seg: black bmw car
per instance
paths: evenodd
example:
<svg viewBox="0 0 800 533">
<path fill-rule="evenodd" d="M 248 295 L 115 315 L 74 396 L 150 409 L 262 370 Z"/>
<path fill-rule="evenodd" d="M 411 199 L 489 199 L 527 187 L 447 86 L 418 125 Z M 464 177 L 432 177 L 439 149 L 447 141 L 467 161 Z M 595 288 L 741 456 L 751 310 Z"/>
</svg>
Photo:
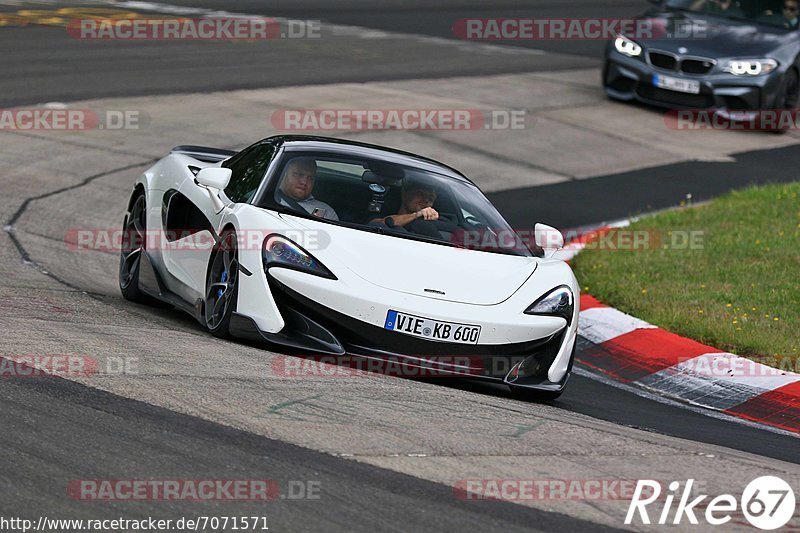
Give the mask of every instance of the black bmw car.
<svg viewBox="0 0 800 533">
<path fill-rule="evenodd" d="M 798 28 L 798 0 L 662 0 L 641 17 L 649 23 L 639 35 L 618 35 L 607 47 L 603 78 L 606 93 L 613 99 L 629 101 L 633 100 L 668 108 L 695 108 L 738 111 L 772 109 L 795 109 L 798 101 L 798 71 L 800 67 L 800 32 Z"/>
</svg>

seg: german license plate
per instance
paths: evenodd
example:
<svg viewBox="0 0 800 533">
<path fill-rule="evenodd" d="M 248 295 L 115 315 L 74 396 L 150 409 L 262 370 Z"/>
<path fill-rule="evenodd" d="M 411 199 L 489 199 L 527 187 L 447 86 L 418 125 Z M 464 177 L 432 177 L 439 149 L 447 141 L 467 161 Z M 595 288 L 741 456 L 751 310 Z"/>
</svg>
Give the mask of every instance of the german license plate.
<svg viewBox="0 0 800 533">
<path fill-rule="evenodd" d="M 653 74 L 653 84 L 660 88 L 680 92 L 692 94 L 700 94 L 700 83 L 697 81 L 678 78 L 656 74 Z"/>
<path fill-rule="evenodd" d="M 481 329 L 481 326 L 440 321 L 403 313 L 393 310 L 389 310 L 385 322 L 385 329 L 429 340 L 467 344 L 477 344 Z"/>
</svg>

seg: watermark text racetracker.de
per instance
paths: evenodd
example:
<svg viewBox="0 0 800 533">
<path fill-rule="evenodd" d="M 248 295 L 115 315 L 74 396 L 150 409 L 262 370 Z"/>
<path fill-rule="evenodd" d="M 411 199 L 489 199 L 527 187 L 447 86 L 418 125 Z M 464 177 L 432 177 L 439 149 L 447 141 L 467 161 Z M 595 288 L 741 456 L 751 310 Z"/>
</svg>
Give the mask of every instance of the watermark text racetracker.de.
<svg viewBox="0 0 800 533">
<path fill-rule="evenodd" d="M 67 24 L 68 34 L 73 38 L 81 40 L 129 41 L 198 40 L 229 41 L 254 41 L 278 39 L 321 39 L 321 22 L 317 20 L 287 20 L 282 23 L 272 18 L 236 16 L 189 18 L 161 18 L 157 17 L 143 18 L 92 18 L 74 19 Z"/>
<path fill-rule="evenodd" d="M 564 242 L 579 243 L 582 249 L 589 249 L 609 251 L 684 250 L 700 250 L 704 248 L 706 235 L 705 230 L 685 229 L 677 229 L 666 231 L 659 230 L 616 228 L 586 233 L 571 231 L 525 229 L 511 230 L 485 228 L 470 230 L 460 230 L 453 232 L 450 240 L 454 244 L 465 249 L 496 250 L 516 248 L 520 241 L 529 247 L 534 248 L 539 244 L 544 248 L 560 248 L 563 236 Z"/>
<path fill-rule="evenodd" d="M 139 373 L 139 357 L 115 356 L 97 357 L 78 354 L 0 354 L 0 379 L 19 378 L 38 378 L 54 376 L 68 378 L 83 378 L 98 375 L 133 375 Z"/>
<path fill-rule="evenodd" d="M 263 502 L 279 500 L 321 500 L 321 482 L 317 480 L 288 480 L 284 482 L 273 479 L 82 479 L 69 481 L 67 485 L 67 496 L 72 500 L 117 502 L 134 501 L 176 501 Z"/>
<path fill-rule="evenodd" d="M 790 356 L 739 357 L 732 354 L 722 353 L 715 354 L 711 353 L 689 358 L 680 358 L 677 364 L 671 371 L 678 373 L 705 376 L 724 379 L 728 379 L 734 376 L 741 377 L 769 379 L 784 376 L 788 373 L 800 374 L 800 359 Z M 746 323 L 749 317 L 740 317 L 737 322 Z"/>
<path fill-rule="evenodd" d="M 705 24 L 695 21 L 685 23 L 679 20 L 674 20 L 667 24 L 662 19 L 580 18 L 540 18 L 464 18 L 456 20 L 451 29 L 456 38 L 468 40 L 525 40 L 529 41 L 550 40 L 597 40 L 610 41 L 622 35 L 630 39 L 666 39 L 670 38 L 691 39 L 708 39 L 708 29 Z"/>
<path fill-rule="evenodd" d="M 561 232 L 557 230 L 547 232 L 531 229 L 505 229 L 482 228 L 473 230 L 461 229 L 450 234 L 449 242 L 459 248 L 470 250 L 493 250 L 512 249 L 524 246 L 535 248 L 538 241 L 545 248 L 558 248 L 563 234 L 565 242 L 580 242 L 582 248 L 608 251 L 627 250 L 637 251 L 654 250 L 699 250 L 704 248 L 706 236 L 705 230 L 685 229 L 675 229 L 668 231 L 642 229 L 636 230 L 621 228 L 581 234 L 575 231 Z M 128 231 L 118 228 L 70 228 L 65 233 L 64 242 L 70 251 L 97 251 L 112 252 L 121 250 L 123 246 L 128 250 L 143 247 L 148 250 L 196 250 L 205 252 L 217 243 L 216 237 L 209 232 L 191 229 L 146 230 L 142 232 Z M 309 251 L 323 250 L 331 246 L 331 236 L 326 230 L 280 230 L 282 235 Z M 238 250 L 261 250 L 267 237 L 276 231 L 268 229 L 254 229 L 240 228 L 236 233 L 236 245 Z"/>
<path fill-rule="evenodd" d="M 493 110 L 467 109 L 399 108 L 387 109 L 283 109 L 272 112 L 271 123 L 274 128 L 283 131 L 329 131 L 402 130 L 452 131 L 521 130 L 526 128 L 526 111 L 497 109 Z"/>
<path fill-rule="evenodd" d="M 665 124 L 669 129 L 685 131 L 730 130 L 741 131 L 787 131 L 800 129 L 800 110 L 796 109 L 731 110 L 712 109 L 674 109 L 667 112 L 664 117 Z"/>
<path fill-rule="evenodd" d="M 321 355 L 291 356 L 279 355 L 272 359 L 270 367 L 273 375 L 282 378 L 341 378 L 364 377 L 379 375 L 404 378 L 423 379 L 450 378 L 454 377 L 501 376 L 507 375 L 515 366 L 527 360 L 527 356 L 512 356 L 500 358 L 487 358 L 470 355 L 421 355 L 399 356 L 387 355 L 381 358 L 368 358 L 346 355 Z"/>
<path fill-rule="evenodd" d="M 150 123 L 150 116 L 142 110 L 130 109 L 107 109 L 103 110 L 85 109 L 73 109 L 62 106 L 41 106 L 43 107 L 0 109 L 0 131 L 46 131 L 69 132 L 83 131 L 100 129 L 108 131 L 131 130 L 138 130 L 146 128 Z"/>
<path fill-rule="evenodd" d="M 192 229 L 146 230 L 144 232 L 128 231 L 118 228 L 70 228 L 65 232 L 64 243 L 70 251 L 90 251 L 117 252 L 123 249 L 131 250 L 143 247 L 148 250 L 181 250 L 186 251 L 195 250 L 204 253 L 218 243 L 217 238 L 208 231 L 200 231 Z M 280 231 L 281 235 L 299 245 L 307 251 L 317 251 L 325 249 L 330 245 L 331 239 L 329 232 L 318 230 L 289 229 Z M 277 232 L 268 228 L 260 229 L 239 228 L 236 233 L 236 246 L 238 250 L 261 250 L 267 237 Z"/>
<path fill-rule="evenodd" d="M 453 487 L 454 497 L 463 500 L 499 500 L 519 502 L 524 501 L 574 501 L 629 500 L 634 496 L 638 481 L 634 479 L 600 478 L 588 479 L 569 479 L 531 478 L 529 479 L 465 479 L 457 481 Z"/>
<path fill-rule="evenodd" d="M 608 228 L 585 233 L 574 231 L 565 232 L 565 242 L 580 243 L 582 249 L 589 250 L 618 251 L 673 250 L 701 250 L 705 247 L 707 235 L 705 231 L 691 228 L 667 230 L 634 229 L 624 228 Z"/>
</svg>

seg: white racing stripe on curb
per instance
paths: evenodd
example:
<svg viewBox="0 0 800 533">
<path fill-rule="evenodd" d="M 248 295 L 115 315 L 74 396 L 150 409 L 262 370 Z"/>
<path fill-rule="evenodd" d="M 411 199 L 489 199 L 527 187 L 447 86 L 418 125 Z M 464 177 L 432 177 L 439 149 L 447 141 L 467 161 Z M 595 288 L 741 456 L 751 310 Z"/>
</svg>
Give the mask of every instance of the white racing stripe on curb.
<svg viewBox="0 0 800 533">
<path fill-rule="evenodd" d="M 657 327 L 642 320 L 610 307 L 599 307 L 582 311 L 579 316 L 579 329 L 581 336 L 597 344 L 601 344 L 610 340 L 638 329 L 653 329 Z"/>
<path fill-rule="evenodd" d="M 800 380 L 800 375 L 768 366 L 730 353 L 711 353 L 698 356 L 675 365 L 684 368 L 698 375 L 733 381 L 767 390 L 773 390 Z"/>
<path fill-rule="evenodd" d="M 756 387 L 730 380 L 719 379 L 703 375 L 697 375 L 686 369 L 677 365 L 637 380 L 637 384 L 645 388 L 673 398 L 677 398 L 695 405 L 722 411 L 743 403 L 766 392 L 764 388 Z"/>
<path fill-rule="evenodd" d="M 648 388 L 642 388 L 637 381 L 629 385 L 599 373 L 577 365 L 572 369 L 575 374 L 630 393 L 643 398 L 665 405 L 688 410 L 692 412 L 713 418 L 739 424 L 760 430 L 800 439 L 800 434 L 745 419 L 740 417 L 709 409 L 704 406 L 683 402 L 680 398 L 674 399 L 666 396 L 659 391 L 652 391 Z"/>
<path fill-rule="evenodd" d="M 656 373 L 638 380 L 637 384 L 673 397 L 677 397 L 694 404 L 721 410 L 733 407 L 762 394 L 790 384 L 800 380 L 800 375 L 780 370 L 728 353 L 709 353 L 692 358 Z"/>
</svg>

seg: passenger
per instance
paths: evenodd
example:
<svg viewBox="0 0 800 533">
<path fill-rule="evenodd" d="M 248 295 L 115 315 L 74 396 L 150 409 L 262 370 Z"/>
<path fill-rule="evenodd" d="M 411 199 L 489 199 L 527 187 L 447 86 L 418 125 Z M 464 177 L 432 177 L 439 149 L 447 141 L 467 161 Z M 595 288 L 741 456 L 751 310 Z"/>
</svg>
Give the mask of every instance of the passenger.
<svg viewBox="0 0 800 533">
<path fill-rule="evenodd" d="M 793 29 L 797 29 L 800 23 L 800 19 L 798 19 L 798 0 L 784 0 L 783 7 L 783 15 L 785 20 L 784 25 L 786 28 Z"/>
<path fill-rule="evenodd" d="M 317 167 L 315 159 L 308 157 L 300 157 L 291 160 L 287 165 L 276 193 L 276 201 L 282 205 L 296 209 L 301 208 L 308 213 L 328 220 L 339 221 L 338 215 L 330 205 L 314 198 L 312 194 L 314 186 Z"/>
<path fill-rule="evenodd" d="M 709 0 L 706 5 L 706 11 L 711 14 L 735 17 L 743 17 L 743 12 L 734 0 Z"/>
</svg>

